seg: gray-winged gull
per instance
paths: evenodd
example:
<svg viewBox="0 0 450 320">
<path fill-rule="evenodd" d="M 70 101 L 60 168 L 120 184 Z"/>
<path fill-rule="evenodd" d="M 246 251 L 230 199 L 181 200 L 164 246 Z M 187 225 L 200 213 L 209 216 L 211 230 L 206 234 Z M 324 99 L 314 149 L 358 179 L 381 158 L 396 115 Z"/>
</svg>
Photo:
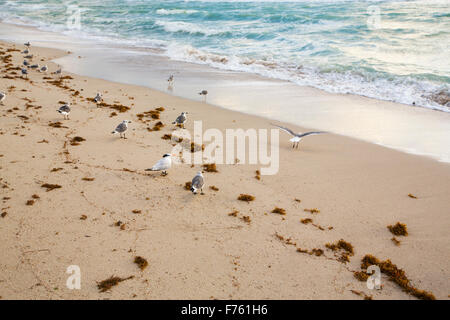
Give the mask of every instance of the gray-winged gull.
<svg viewBox="0 0 450 320">
<path fill-rule="evenodd" d="M 311 135 L 315 135 L 325 133 L 327 132 L 319 131 L 315 131 L 303 133 L 296 133 L 291 130 L 291 129 L 281 126 L 273 124 L 271 125 L 273 125 L 288 133 L 294 137 L 289 140 L 292 142 L 293 142 L 293 148 L 298 148 L 299 146 L 299 144 L 303 137 L 305 137 Z"/>
</svg>

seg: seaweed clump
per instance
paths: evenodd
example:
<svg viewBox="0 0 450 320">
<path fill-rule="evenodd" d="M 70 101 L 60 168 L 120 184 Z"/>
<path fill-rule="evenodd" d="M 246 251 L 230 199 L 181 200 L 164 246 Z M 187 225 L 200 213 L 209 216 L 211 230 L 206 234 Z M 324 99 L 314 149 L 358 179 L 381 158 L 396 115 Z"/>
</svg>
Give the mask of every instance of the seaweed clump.
<svg viewBox="0 0 450 320">
<path fill-rule="evenodd" d="M 78 136 L 73 137 L 70 141 L 70 144 L 73 146 L 79 145 L 81 141 L 82 142 L 87 140 L 85 139 L 84 138 L 79 136 Z"/>
<path fill-rule="evenodd" d="M 398 222 L 393 226 L 391 225 L 387 226 L 387 227 L 391 233 L 397 236 L 407 236 L 408 234 L 406 224 L 403 224 L 399 222 Z"/>
<path fill-rule="evenodd" d="M 46 192 L 53 191 L 51 190 L 57 189 L 63 187 L 57 184 L 53 184 L 46 183 L 41 185 L 41 187 L 48 189 L 46 191 Z"/>
<path fill-rule="evenodd" d="M 354 250 L 352 245 L 342 239 L 340 239 L 340 240 L 334 243 L 328 243 L 324 246 L 329 249 L 335 252 L 340 251 L 340 255 L 337 260 L 342 263 L 346 263 L 350 261 L 349 257 L 354 255 Z"/>
<path fill-rule="evenodd" d="M 134 264 L 135 262 L 142 271 L 148 266 L 148 261 L 144 258 L 140 256 L 136 256 L 134 260 Z"/>
<path fill-rule="evenodd" d="M 203 169 L 207 172 L 218 172 L 217 168 L 215 163 L 210 163 L 212 164 L 205 164 L 203 165 Z"/>
<path fill-rule="evenodd" d="M 237 199 L 241 201 L 245 201 L 247 202 L 254 201 L 255 197 L 251 195 L 245 194 L 240 194 L 238 198 Z"/>
<path fill-rule="evenodd" d="M 282 208 L 276 207 L 270 212 L 273 213 L 274 213 L 282 215 L 286 215 L 286 210 Z"/>
<path fill-rule="evenodd" d="M 120 282 L 134 278 L 134 276 L 130 276 L 126 278 L 123 278 L 112 276 L 111 277 L 96 284 L 100 292 L 105 292 L 109 290 L 114 286 L 118 285 Z"/>
<path fill-rule="evenodd" d="M 419 299 L 426 300 L 436 300 L 435 296 L 430 292 L 423 290 L 418 289 L 411 285 L 410 280 L 408 279 L 404 270 L 400 269 L 388 259 L 384 261 L 381 261 L 372 255 L 365 255 L 362 260 L 361 269 L 367 269 L 369 266 L 374 265 L 379 266 L 381 273 L 386 274 L 389 278 L 389 280 L 395 283 L 401 287 L 403 291 Z"/>
</svg>

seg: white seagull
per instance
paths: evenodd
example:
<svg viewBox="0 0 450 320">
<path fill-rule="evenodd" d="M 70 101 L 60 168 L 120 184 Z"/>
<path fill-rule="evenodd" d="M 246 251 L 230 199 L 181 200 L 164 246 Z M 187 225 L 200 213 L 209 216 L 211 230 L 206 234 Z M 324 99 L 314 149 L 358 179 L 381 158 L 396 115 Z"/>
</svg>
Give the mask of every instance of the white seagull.
<svg viewBox="0 0 450 320">
<path fill-rule="evenodd" d="M 3 102 L 6 98 L 6 93 L 2 92 L 0 92 L 0 104 L 3 105 Z"/>
<path fill-rule="evenodd" d="M 162 158 L 151 168 L 144 170 L 147 171 L 162 171 L 162 175 L 164 176 L 167 175 L 167 171 L 170 167 L 171 168 L 172 163 L 171 154 L 164 154 Z"/>
<path fill-rule="evenodd" d="M 44 66 L 40 68 L 40 72 L 42 72 L 46 73 L 48 70 L 48 69 L 47 65 L 44 65 Z"/>
<path fill-rule="evenodd" d="M 182 112 L 181 115 L 178 116 L 174 122 L 171 123 L 173 124 L 182 125 L 183 129 L 184 127 L 184 125 L 187 120 L 187 116 L 188 112 Z"/>
<path fill-rule="evenodd" d="M 195 177 L 192 179 L 191 188 L 190 190 L 194 193 L 192 194 L 197 194 L 197 193 L 199 189 L 201 190 L 201 194 L 203 194 L 204 181 L 204 177 L 203 176 L 202 171 L 198 171 Z"/>
<path fill-rule="evenodd" d="M 67 116 L 67 119 L 69 119 L 69 115 L 71 110 L 70 107 L 70 103 L 68 103 L 63 105 L 56 111 L 58 112 L 64 116 L 64 118 L 65 120 Z"/>
<path fill-rule="evenodd" d="M 25 46 L 29 48 L 31 45 L 29 41 L 23 44 L 25 45 Z"/>
<path fill-rule="evenodd" d="M 303 133 L 296 133 L 291 130 L 291 129 L 273 124 L 272 125 L 277 127 L 293 136 L 294 137 L 289 140 L 293 143 L 293 148 L 298 148 L 299 146 L 299 144 L 303 137 L 305 137 L 311 135 L 315 135 L 325 133 L 327 132 L 317 131 L 315 131 Z"/>
<path fill-rule="evenodd" d="M 120 134 L 120 138 L 122 138 L 126 139 L 125 134 L 128 128 L 128 124 L 132 122 L 129 120 L 124 120 L 114 129 L 116 130 L 112 131 L 112 134 L 116 134 L 118 133 Z"/>
</svg>

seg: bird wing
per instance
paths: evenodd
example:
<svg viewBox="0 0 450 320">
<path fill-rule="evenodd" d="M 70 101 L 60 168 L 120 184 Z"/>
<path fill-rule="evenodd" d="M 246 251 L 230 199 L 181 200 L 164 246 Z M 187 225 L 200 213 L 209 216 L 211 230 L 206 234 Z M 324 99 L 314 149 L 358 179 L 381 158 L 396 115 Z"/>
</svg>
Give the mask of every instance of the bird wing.
<svg viewBox="0 0 450 320">
<path fill-rule="evenodd" d="M 186 117 L 182 115 L 180 115 L 176 118 L 176 122 L 179 123 L 183 123 L 186 119 Z"/>
<path fill-rule="evenodd" d="M 286 132 L 292 135 L 293 136 L 297 136 L 297 134 L 295 133 L 290 129 L 286 127 L 281 126 L 273 124 L 272 125 L 277 127 Z"/>
<path fill-rule="evenodd" d="M 126 131 L 127 128 L 125 124 L 124 123 L 120 123 L 116 128 L 115 131 L 121 133 L 125 131 Z"/>
<path fill-rule="evenodd" d="M 169 161 L 166 157 L 161 159 L 152 167 L 152 170 L 164 170 L 168 168 L 169 166 Z"/>
<path fill-rule="evenodd" d="M 70 107 L 68 105 L 64 105 L 60 107 L 59 110 L 59 111 L 64 112 L 70 112 Z"/>
<path fill-rule="evenodd" d="M 201 189 L 202 188 L 204 184 L 204 180 L 202 176 L 198 175 L 196 176 L 192 179 L 192 186 L 197 189 Z"/>
<path fill-rule="evenodd" d="M 311 135 L 315 135 L 325 133 L 327 132 L 307 132 L 302 134 L 296 135 L 300 138 Z"/>
</svg>

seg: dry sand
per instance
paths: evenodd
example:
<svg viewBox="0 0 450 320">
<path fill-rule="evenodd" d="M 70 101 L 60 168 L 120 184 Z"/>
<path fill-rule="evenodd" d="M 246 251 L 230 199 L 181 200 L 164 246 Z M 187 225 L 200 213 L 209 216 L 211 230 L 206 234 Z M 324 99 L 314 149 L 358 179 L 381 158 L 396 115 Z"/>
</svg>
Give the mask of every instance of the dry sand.
<svg viewBox="0 0 450 320">
<path fill-rule="evenodd" d="M 12 54 L 11 67 L 22 64 L 23 56 L 18 51 L 6 52 L 8 48 L 24 48 L 0 42 L 1 91 L 6 91 L 8 95 L 1 109 L 0 154 L 1 212 L 7 214 L 0 218 L 0 295 L 2 299 L 337 299 L 363 299 L 350 290 L 360 291 L 377 299 L 415 299 L 382 275 L 382 290 L 369 290 L 364 282 L 357 281 L 351 272 L 360 270 L 361 258 L 368 253 L 391 261 L 404 270 L 415 287 L 432 292 L 438 299 L 449 299 L 450 165 L 332 134 L 304 139 L 299 150 L 292 150 L 286 134 L 280 132 L 280 169 L 277 175 L 255 178 L 256 165 L 218 165 L 218 173 L 204 173 L 207 184 L 204 195 L 195 196 L 183 188 L 199 169 L 186 164 L 175 165 L 166 177 L 144 171 L 172 148 L 169 141 L 160 138 L 173 130 L 171 123 L 182 110 L 190 113 L 186 128 L 192 131 L 194 120 L 203 120 L 203 128 L 271 128 L 268 120 L 211 106 L 200 101 L 190 101 L 146 88 L 115 83 L 70 74 L 73 79 L 64 80 L 65 89 L 49 83 L 51 75 L 30 71 L 29 81 L 20 78 L 20 70 L 7 69 L 7 55 Z M 340 239 L 350 242 L 355 251 L 348 264 L 337 261 L 338 254 L 326 248 L 325 244 Z M 135 115 L 161 106 L 165 108 L 160 119 L 165 125 L 160 131 L 149 132 L 146 128 L 159 120 L 142 123 Z M 93 98 L 98 90 L 105 93 L 105 102 L 130 106 L 132 110 L 110 117 L 113 110 L 96 106 L 85 98 Z M 81 267 L 81 290 L 70 290 L 66 287 L 67 269 L 71 264 Z M 34 62 L 42 64 L 65 53 L 51 49 L 33 48 Z M 123 277 L 135 276 L 103 293 L 98 292 L 97 283 L 113 275 Z M 399 221 L 407 225 L 409 236 L 396 238 L 402 242 L 396 247 L 387 226 Z M 132 121 L 125 141 L 110 133 L 124 118 Z M 64 120 L 56 111 L 59 101 L 73 102 L 70 120 Z M 325 252 L 320 256 L 297 252 L 295 247 L 311 250 L 315 247 Z M 144 257 L 150 264 L 143 271 L 133 262 L 136 256 Z M 255 200 L 249 203 L 236 200 L 240 193 L 255 195 Z M 43 183 L 58 184 L 61 188 L 46 192 Z M 71 146 L 70 139 L 77 135 L 87 140 Z M 271 213 L 275 206 L 285 209 L 286 215 Z M 61 121 L 64 128 L 49 127 L 49 122 Z M 310 217 L 316 226 L 299 222 Z M 39 196 L 31 206 L 26 204 L 35 194 Z M 310 213 L 303 210 L 318 208 L 320 213 Z M 51 72 L 58 67 L 47 62 Z M 228 215 L 235 210 L 239 211 L 236 217 Z M 218 187 L 218 191 L 209 190 L 210 185 Z M 119 221 L 125 225 L 121 227 L 114 225 Z"/>
</svg>

